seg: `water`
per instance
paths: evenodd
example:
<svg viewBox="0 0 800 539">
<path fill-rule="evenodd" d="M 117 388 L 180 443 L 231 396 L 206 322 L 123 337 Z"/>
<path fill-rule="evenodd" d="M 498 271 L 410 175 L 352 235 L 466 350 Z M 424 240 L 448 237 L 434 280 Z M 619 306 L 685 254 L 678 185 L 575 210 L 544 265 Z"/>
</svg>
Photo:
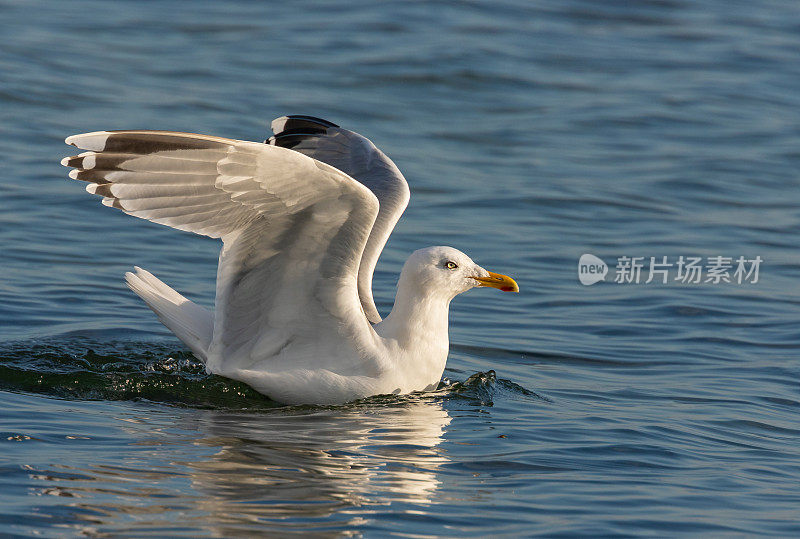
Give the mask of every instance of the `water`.
<svg viewBox="0 0 800 539">
<path fill-rule="evenodd" d="M 294 531 L 324 535 L 486 536 L 490 535 L 799 535 L 800 531 L 800 296 L 797 234 L 800 226 L 800 13 L 790 0 L 755 2 L 655 0 L 633 3 L 567 0 L 538 2 L 213 2 L 0 2 L 0 136 L 4 154 L 0 190 L 0 532 L 12 534 L 237 536 Z M 242 385 L 208 375 L 123 284 L 122 273 L 139 264 L 203 305 L 212 303 L 217 242 L 134 219 L 100 205 L 59 167 L 65 135 L 100 129 L 172 129 L 263 141 L 270 119 L 289 112 L 322 116 L 368 136 L 394 159 L 411 183 L 412 199 L 378 266 L 374 287 L 379 310 L 389 311 L 399 264 L 416 248 L 444 243 L 462 249 L 486 268 L 514 276 L 523 290 L 518 296 L 482 289 L 457 298 L 451 312 L 451 358 L 440 390 L 410 397 L 380 397 L 340 407 L 281 407 Z M 613 266 L 619 256 L 760 256 L 764 261 L 757 284 L 579 284 L 575 268 L 582 253 L 593 253 Z"/>
</svg>

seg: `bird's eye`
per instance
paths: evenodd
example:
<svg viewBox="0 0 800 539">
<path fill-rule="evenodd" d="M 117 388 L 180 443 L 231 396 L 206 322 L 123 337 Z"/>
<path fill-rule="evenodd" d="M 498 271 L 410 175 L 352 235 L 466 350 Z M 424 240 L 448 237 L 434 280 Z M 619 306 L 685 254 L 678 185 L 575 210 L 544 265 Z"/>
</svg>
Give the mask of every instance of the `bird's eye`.
<svg viewBox="0 0 800 539">
<path fill-rule="evenodd" d="M 445 267 L 448 269 L 453 270 L 458 268 L 458 265 L 452 261 L 449 261 L 445 263 Z"/>
</svg>

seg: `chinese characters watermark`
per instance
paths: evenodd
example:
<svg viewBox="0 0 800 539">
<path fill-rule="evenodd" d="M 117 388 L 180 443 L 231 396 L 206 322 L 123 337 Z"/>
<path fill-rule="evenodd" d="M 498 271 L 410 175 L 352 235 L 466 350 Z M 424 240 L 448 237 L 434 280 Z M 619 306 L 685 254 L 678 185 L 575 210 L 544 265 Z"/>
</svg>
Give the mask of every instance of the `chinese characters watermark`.
<svg viewBox="0 0 800 539">
<path fill-rule="evenodd" d="M 763 259 L 759 256 L 748 258 L 741 256 L 737 258 L 721 256 L 699 257 L 682 255 L 671 259 L 667 257 L 622 256 L 617 258 L 613 282 L 620 284 L 647 284 L 654 283 L 667 284 L 671 282 L 686 284 L 718 284 L 722 283 L 741 284 L 756 284 L 759 280 L 759 272 Z M 599 258 L 590 254 L 585 254 L 580 257 L 578 265 L 578 274 L 580 282 L 587 286 L 603 280 L 608 272 L 608 266 Z"/>
</svg>

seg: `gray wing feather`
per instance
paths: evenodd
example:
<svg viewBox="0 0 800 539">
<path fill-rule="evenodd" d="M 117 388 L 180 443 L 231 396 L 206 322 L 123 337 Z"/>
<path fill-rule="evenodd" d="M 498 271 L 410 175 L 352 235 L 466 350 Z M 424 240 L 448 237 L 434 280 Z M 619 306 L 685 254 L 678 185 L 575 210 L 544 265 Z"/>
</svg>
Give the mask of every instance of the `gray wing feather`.
<svg viewBox="0 0 800 539">
<path fill-rule="evenodd" d="M 381 322 L 372 294 L 372 278 L 379 257 L 392 231 L 406 207 L 410 197 L 408 184 L 396 165 L 368 139 L 354 132 L 343 129 L 328 121 L 306 116 L 286 116 L 274 120 L 271 127 L 275 135 L 268 140 L 270 144 L 289 148 L 337 168 L 370 189 L 379 201 L 380 208 L 363 253 L 358 271 L 358 291 L 362 306 L 371 323 Z"/>
</svg>

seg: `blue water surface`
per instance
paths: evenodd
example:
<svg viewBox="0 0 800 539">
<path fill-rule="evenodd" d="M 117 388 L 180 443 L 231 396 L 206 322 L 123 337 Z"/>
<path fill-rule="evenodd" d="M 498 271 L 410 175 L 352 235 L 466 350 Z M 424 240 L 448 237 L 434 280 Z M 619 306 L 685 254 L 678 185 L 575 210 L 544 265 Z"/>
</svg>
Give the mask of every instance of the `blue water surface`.
<svg viewBox="0 0 800 539">
<path fill-rule="evenodd" d="M 793 0 L 750 2 L 720 0 L 335 2 L 0 1 L 0 400 L 0 533 L 14 535 L 241 536 L 295 532 L 325 536 L 549 536 L 800 535 L 800 259 L 800 11 Z M 66 135 L 102 129 L 168 129 L 263 141 L 272 118 L 289 113 L 313 114 L 368 136 L 398 164 L 411 185 L 412 200 L 380 260 L 373 285 L 383 315 L 391 308 L 398 271 L 411 250 L 430 245 L 453 245 L 489 269 L 516 277 L 520 295 L 477 289 L 452 304 L 447 381 L 435 392 L 407 397 L 379 397 L 339 407 L 281 407 L 243 385 L 209 375 L 124 284 L 121 276 L 136 263 L 203 305 L 212 305 L 218 242 L 139 220 L 103 206 L 60 166 Z M 762 257 L 758 282 L 684 284 L 677 280 L 615 284 L 615 262 L 621 257 Z M 587 287 L 578 282 L 578 257 L 591 252 L 610 265 L 606 281 Z"/>
</svg>

